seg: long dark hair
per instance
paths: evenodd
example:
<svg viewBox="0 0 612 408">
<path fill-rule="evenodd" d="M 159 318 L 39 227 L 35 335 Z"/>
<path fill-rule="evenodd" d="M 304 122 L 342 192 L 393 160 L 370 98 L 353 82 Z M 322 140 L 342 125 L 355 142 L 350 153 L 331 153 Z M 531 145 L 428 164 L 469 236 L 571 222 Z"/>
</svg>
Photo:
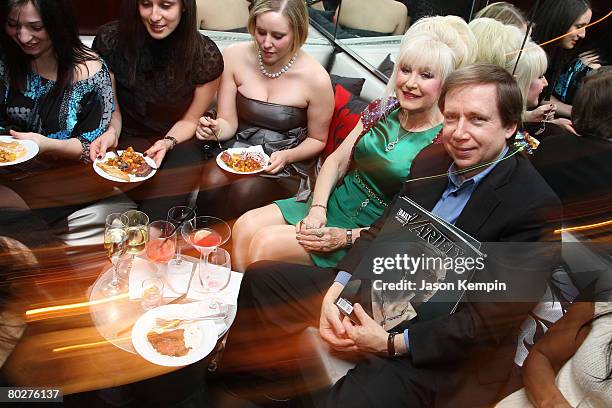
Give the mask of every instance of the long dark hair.
<svg viewBox="0 0 612 408">
<path fill-rule="evenodd" d="M 606 363 L 608 372 L 605 378 L 599 378 L 600 382 L 609 381 L 607 380 L 612 380 L 612 336 L 605 347 L 607 354 Z M 588 321 L 581 325 L 576 336 L 577 338 L 578 333 L 589 326 L 595 321 L 601 318 L 612 315 L 612 310 L 595 316 Z"/>
<path fill-rule="evenodd" d="M 23 6 L 31 3 L 40 15 L 45 29 L 52 43 L 53 52 L 57 62 L 57 78 L 52 94 L 60 94 L 73 84 L 76 75 L 75 68 L 83 64 L 87 61 L 97 59 L 96 55 L 82 43 L 79 37 L 77 21 L 70 0 L 7 0 L 2 2 L 0 14 L 0 41 L 4 54 L 11 87 L 24 90 L 28 73 L 31 71 L 31 57 L 25 54 L 5 30 L 8 15 L 14 8 Z"/>
<path fill-rule="evenodd" d="M 579 17 L 592 7 L 589 0 L 547 0 L 536 10 L 532 10 L 534 17 L 533 21 L 535 26 L 532 32 L 532 36 L 536 43 L 540 44 L 563 35 L 568 32 L 574 22 Z M 560 46 L 559 40 L 542 47 L 547 53 L 549 62 L 547 71 L 545 75 L 549 84 L 546 94 L 550 94 L 563 68 L 571 59 L 577 55 L 577 49 L 567 50 Z"/>
<path fill-rule="evenodd" d="M 202 53 L 201 44 L 199 40 L 200 35 L 197 29 L 197 21 L 196 0 L 182 0 L 183 12 L 179 24 L 169 37 L 161 41 L 171 40 L 179 57 L 175 62 L 174 67 L 175 78 L 187 78 L 195 69 L 195 64 L 201 64 L 200 57 Z M 139 0 L 122 0 L 120 12 L 118 42 L 118 47 L 130 65 L 128 76 L 129 81 L 133 84 L 136 76 L 136 72 L 140 59 L 140 52 L 145 46 L 150 37 L 141 20 L 139 12 Z"/>
</svg>

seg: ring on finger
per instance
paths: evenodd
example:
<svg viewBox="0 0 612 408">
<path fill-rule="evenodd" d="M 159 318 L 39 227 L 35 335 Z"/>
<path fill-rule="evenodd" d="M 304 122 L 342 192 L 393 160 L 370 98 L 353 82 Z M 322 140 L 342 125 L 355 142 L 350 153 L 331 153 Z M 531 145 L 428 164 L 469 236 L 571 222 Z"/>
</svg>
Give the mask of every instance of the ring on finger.
<svg viewBox="0 0 612 408">
<path fill-rule="evenodd" d="M 318 238 L 322 238 L 324 234 L 324 232 L 320 230 L 316 233 L 316 235 Z"/>
</svg>

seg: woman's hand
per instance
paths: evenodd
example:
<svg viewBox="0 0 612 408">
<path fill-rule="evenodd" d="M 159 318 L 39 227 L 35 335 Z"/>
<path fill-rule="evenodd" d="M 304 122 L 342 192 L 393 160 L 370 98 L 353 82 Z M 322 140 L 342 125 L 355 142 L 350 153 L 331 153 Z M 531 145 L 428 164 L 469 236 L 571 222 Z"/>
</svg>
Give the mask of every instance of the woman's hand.
<svg viewBox="0 0 612 408">
<path fill-rule="evenodd" d="M 39 154 L 43 154 L 47 151 L 48 143 L 48 138 L 40 134 L 32 132 L 18 132 L 11 129 L 9 132 L 11 136 L 16 139 L 23 140 L 30 140 L 37 144 L 39 148 Z"/>
<path fill-rule="evenodd" d="M 342 323 L 345 329 L 349 339 L 354 341 L 359 351 L 382 354 L 388 353 L 387 347 L 388 333 L 375 321 L 366 313 L 360 304 L 356 303 L 354 306 L 354 314 L 359 320 L 359 325 L 354 324 L 347 316 L 343 318 Z"/>
<path fill-rule="evenodd" d="M 270 158 L 270 162 L 268 166 L 265 171 L 271 174 L 275 174 L 281 171 L 286 165 L 290 163 L 290 154 L 288 150 L 279 150 L 281 151 L 276 151 L 271 154 Z"/>
<path fill-rule="evenodd" d="M 302 231 L 313 229 L 318 229 L 324 227 L 326 224 L 326 209 L 318 206 L 316 207 L 311 207 L 306 217 L 296 224 L 296 235 Z"/>
<path fill-rule="evenodd" d="M 93 141 L 90 145 L 90 158 L 93 162 L 97 159 L 102 159 L 105 155 L 108 149 L 113 150 L 117 147 L 118 143 L 118 136 L 114 128 L 109 127 L 109 129 Z"/>
<path fill-rule="evenodd" d="M 333 227 L 323 227 L 325 228 L 307 229 L 302 229 L 296 236 L 297 240 L 306 250 L 316 252 L 331 252 L 345 246 L 347 237 L 345 229 Z"/>
<path fill-rule="evenodd" d="M 329 343 L 332 348 L 339 351 L 357 351 L 354 341 L 346 337 L 346 331 L 341 321 L 342 315 L 338 308 L 334 303 L 344 287 L 340 283 L 334 282 L 324 297 L 321 310 L 319 331 L 322 338 Z"/>
<path fill-rule="evenodd" d="M 576 135 L 579 135 L 573 127 L 572 121 L 566 118 L 556 118 L 550 121 L 550 122 L 558 125 L 564 128 L 568 131 Z"/>
<path fill-rule="evenodd" d="M 221 128 L 218 121 L 206 116 L 201 117 L 197 126 L 195 135 L 197 139 L 201 140 L 210 141 L 216 141 L 219 136 Z"/>
<path fill-rule="evenodd" d="M 157 168 L 159 168 L 165 156 L 170 149 L 170 145 L 172 142 L 166 139 L 162 139 L 155 142 L 148 150 L 144 152 L 144 155 L 149 157 L 155 161 Z"/>
<path fill-rule="evenodd" d="M 539 106 L 533 110 L 526 112 L 526 122 L 540 122 L 545 120 L 549 120 L 553 118 L 556 111 L 556 105 L 552 104 L 546 104 Z"/>
</svg>

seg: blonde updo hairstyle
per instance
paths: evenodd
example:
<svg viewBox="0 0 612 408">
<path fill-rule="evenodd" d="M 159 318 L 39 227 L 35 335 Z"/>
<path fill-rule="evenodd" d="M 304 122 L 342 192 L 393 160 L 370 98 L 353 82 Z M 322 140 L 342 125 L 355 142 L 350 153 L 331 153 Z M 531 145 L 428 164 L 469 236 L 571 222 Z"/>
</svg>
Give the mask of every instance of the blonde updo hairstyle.
<svg viewBox="0 0 612 408">
<path fill-rule="evenodd" d="M 305 42 L 307 38 L 309 22 L 307 9 L 304 1 L 300 0 L 255 0 L 250 12 L 247 24 L 248 31 L 255 38 L 256 21 L 257 17 L 267 12 L 277 12 L 286 17 L 293 32 L 293 42 L 291 52 L 297 52 Z"/>
<path fill-rule="evenodd" d="M 537 45 L 530 40 L 526 42 L 522 53 L 520 50 L 526 35 L 516 27 L 511 25 L 507 25 L 491 18 L 482 17 L 471 21 L 469 25 L 477 39 L 478 45 L 478 52 L 477 63 L 496 64 L 512 74 L 518 58 L 520 57 L 514 76 L 520 88 L 524 104 L 524 111 L 527 106 L 527 97 L 532 81 L 545 73 L 547 65 L 547 58 L 545 52 Z"/>
<path fill-rule="evenodd" d="M 457 63 L 455 69 L 472 64 L 476 60 L 477 48 L 477 43 L 475 38 L 467 23 L 461 18 L 457 16 L 434 16 L 420 19 L 409 28 L 406 34 L 413 33 L 424 32 L 431 33 L 448 46 L 454 52 Z"/>
<path fill-rule="evenodd" d="M 447 76 L 457 68 L 457 60 L 455 52 L 444 42 L 434 34 L 425 32 L 421 32 L 411 33 L 410 30 L 404 35 L 392 74 L 388 82 L 385 95 L 390 96 L 395 94 L 397 72 L 404 67 L 410 66 L 413 69 L 431 70 L 443 83 Z"/>
<path fill-rule="evenodd" d="M 494 19 L 504 24 L 515 26 L 522 31 L 526 29 L 528 24 L 524 13 L 514 5 L 510 3 L 502 1 L 503 2 L 498 2 L 492 3 L 477 12 L 474 18 L 475 19 L 486 17 Z"/>
<path fill-rule="evenodd" d="M 519 50 L 524 38 L 524 34 L 517 27 L 503 24 L 495 19 L 485 17 L 472 20 L 469 24 L 469 26 L 476 38 L 478 48 L 476 62 L 497 65 L 511 71 L 508 67 L 509 55 L 514 51 Z"/>
</svg>

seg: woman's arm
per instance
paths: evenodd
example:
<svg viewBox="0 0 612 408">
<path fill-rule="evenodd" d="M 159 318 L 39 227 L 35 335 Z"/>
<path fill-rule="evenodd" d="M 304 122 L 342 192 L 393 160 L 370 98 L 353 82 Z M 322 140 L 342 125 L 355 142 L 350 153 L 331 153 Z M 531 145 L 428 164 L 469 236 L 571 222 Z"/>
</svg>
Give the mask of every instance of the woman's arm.
<svg viewBox="0 0 612 408">
<path fill-rule="evenodd" d="M 237 44 L 237 46 L 230 46 L 225 49 L 223 54 L 224 58 L 224 70 L 221 76 L 217 99 L 217 119 L 213 120 L 202 116 L 196 131 L 196 137 L 201 140 L 216 140 L 215 133 L 220 140 L 230 140 L 235 134 L 238 127 L 238 120 L 236 106 L 237 83 L 234 74 L 234 67 L 240 66 L 240 55 L 243 44 Z"/>
<path fill-rule="evenodd" d="M 166 136 L 172 137 L 176 139 L 177 143 L 181 143 L 190 139 L 194 136 L 199 119 L 208 108 L 219 85 L 219 78 L 207 83 L 196 86 L 193 99 L 191 104 L 181 119 L 175 123 Z M 160 139 L 144 153 L 155 161 L 159 167 L 165 155 L 173 146 L 171 141 L 167 139 Z"/>
<path fill-rule="evenodd" d="M 536 407 L 546 407 L 563 406 L 562 404 L 570 405 L 555 385 L 555 376 L 565 362 L 574 355 L 588 334 L 588 330 L 580 330 L 581 326 L 592 318 L 594 314 L 594 302 L 576 302 L 571 305 L 567 314 L 549 328 L 545 335 L 537 342 L 528 355 L 523 370 L 523 378 L 529 397 Z"/>
<path fill-rule="evenodd" d="M 295 162 L 299 162 L 316 156 L 322 152 L 327 141 L 329 126 L 333 114 L 334 102 L 334 97 L 329 76 L 319 65 L 314 78 L 308 78 L 310 84 L 309 88 L 307 115 L 307 119 L 308 137 L 297 146 L 291 149 L 276 151 L 270 157 L 270 164 L 266 171 L 269 173 L 274 174 L 280 171 L 288 164 Z"/>
<path fill-rule="evenodd" d="M 99 137 L 92 142 L 90 146 L 90 158 L 93 162 L 97 158 L 102 159 L 109 148 L 113 149 L 117 147 L 122 127 L 122 118 L 116 90 L 116 82 L 114 74 L 110 71 L 111 80 L 113 89 L 114 103 L 114 111 L 113 111 L 108 129 Z"/>
<path fill-rule="evenodd" d="M 556 115 L 562 117 L 567 118 L 571 118 L 572 107 L 573 106 L 562 102 L 557 98 L 555 96 L 551 96 L 551 98 L 550 102 L 556 105 Z"/>
<path fill-rule="evenodd" d="M 37 133 L 29 132 L 17 132 L 13 130 L 10 130 L 10 135 L 17 139 L 24 139 L 31 140 L 37 144 L 39 148 L 39 153 L 45 155 L 52 155 L 57 157 L 76 161 L 80 159 L 83 151 L 83 145 L 77 138 L 73 138 L 62 140 L 52 139 Z"/>
</svg>

